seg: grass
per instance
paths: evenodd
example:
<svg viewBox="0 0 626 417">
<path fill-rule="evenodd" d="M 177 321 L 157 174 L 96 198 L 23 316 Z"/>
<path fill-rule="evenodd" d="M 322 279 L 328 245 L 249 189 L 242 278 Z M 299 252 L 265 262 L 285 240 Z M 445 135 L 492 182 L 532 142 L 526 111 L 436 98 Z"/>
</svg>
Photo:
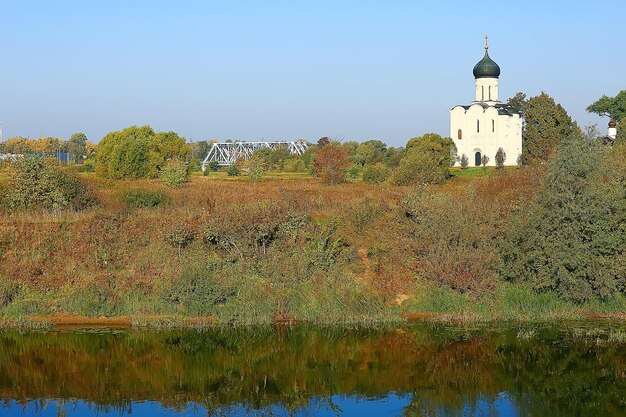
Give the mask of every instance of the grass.
<svg viewBox="0 0 626 417">
<path fill-rule="evenodd" d="M 247 324 L 300 321 L 318 323 L 374 323 L 427 317 L 432 320 L 546 320 L 576 318 L 591 314 L 615 316 L 626 311 L 626 302 L 622 296 L 575 306 L 550 293 L 539 294 L 526 287 L 500 282 L 494 272 L 497 257 L 491 236 L 501 232 L 512 207 L 521 207 L 533 198 L 539 180 L 533 171 L 513 167 L 502 170 L 476 168 L 454 171 L 459 180 L 419 190 L 434 197 L 409 210 L 407 203 L 416 192 L 413 187 L 379 186 L 358 182 L 326 187 L 318 179 L 302 173 L 269 173 L 257 184 L 244 177 L 228 177 L 223 171 L 195 177 L 178 189 L 167 188 L 158 180 L 112 181 L 95 177 L 91 172 L 80 175 L 98 194 L 99 207 L 82 212 L 40 212 L 0 213 L 0 320 L 4 323 L 29 323 L 29 316 L 40 321 L 102 317 L 127 318 L 134 325 L 204 325 L 212 323 Z M 162 199 L 164 204 L 129 204 L 127 196 L 137 192 Z M 484 225 L 483 238 L 476 240 L 473 229 L 464 229 L 476 221 Z"/>
</svg>

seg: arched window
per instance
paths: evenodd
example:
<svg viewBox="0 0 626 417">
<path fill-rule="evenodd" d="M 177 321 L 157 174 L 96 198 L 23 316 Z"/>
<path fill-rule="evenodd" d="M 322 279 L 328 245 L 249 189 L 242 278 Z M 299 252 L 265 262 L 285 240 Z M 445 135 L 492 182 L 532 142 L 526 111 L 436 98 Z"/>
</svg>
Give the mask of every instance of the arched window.
<svg viewBox="0 0 626 417">
<path fill-rule="evenodd" d="M 458 129 L 458 139 L 461 140 L 462 138 L 462 130 L 460 129 Z"/>
<path fill-rule="evenodd" d="M 477 133 L 481 132 L 480 131 L 480 122 L 481 121 L 477 120 L 477 126 L 476 124 L 477 128 Z"/>
<path fill-rule="evenodd" d="M 489 86 L 488 89 L 489 100 L 491 100 L 491 86 Z"/>
<path fill-rule="evenodd" d="M 484 86 L 481 86 L 481 100 L 484 100 Z"/>
<path fill-rule="evenodd" d="M 496 120 L 492 119 L 492 132 L 495 132 L 495 121 Z"/>
</svg>

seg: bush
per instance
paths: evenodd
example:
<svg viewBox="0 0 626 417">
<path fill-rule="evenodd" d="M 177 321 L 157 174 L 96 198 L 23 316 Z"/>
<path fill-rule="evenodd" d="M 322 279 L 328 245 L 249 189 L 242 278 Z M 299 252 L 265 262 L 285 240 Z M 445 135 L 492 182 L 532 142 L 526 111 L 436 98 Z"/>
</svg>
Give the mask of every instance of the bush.
<svg viewBox="0 0 626 417">
<path fill-rule="evenodd" d="M 180 277 L 172 286 L 166 294 L 166 302 L 173 303 L 181 306 L 185 314 L 197 316 L 205 316 L 214 313 L 216 305 L 222 304 L 237 294 L 239 287 L 238 282 L 222 271 L 220 265 L 216 263 L 207 263 L 203 262 L 186 265 L 182 269 Z"/>
<path fill-rule="evenodd" d="M 169 202 L 170 198 L 167 194 L 160 191 L 156 191 L 141 189 L 132 190 L 122 194 L 121 198 L 126 204 L 129 209 L 149 208 L 153 208 L 165 203 Z"/>
<path fill-rule="evenodd" d="M 219 163 L 216 161 L 212 161 L 206 165 L 204 173 L 205 172 L 217 172 L 220 168 Z"/>
<path fill-rule="evenodd" d="M 226 172 L 227 172 L 228 176 L 233 176 L 231 177 L 238 176 L 239 176 L 240 172 L 240 171 L 236 165 L 233 165 L 229 166 Z"/>
<path fill-rule="evenodd" d="M 381 163 L 377 163 L 373 165 L 366 165 L 363 170 L 363 181 L 367 183 L 374 184 L 379 184 L 384 182 L 388 179 L 390 172 L 388 167 Z"/>
<path fill-rule="evenodd" d="M 504 150 L 500 147 L 497 152 L 495 156 L 496 168 L 500 168 L 504 167 L 504 163 L 506 159 L 506 154 Z"/>
<path fill-rule="evenodd" d="M 178 249 L 179 256 L 181 255 L 182 249 L 186 248 L 190 244 L 195 240 L 196 236 L 196 232 L 190 227 L 186 225 L 181 223 L 174 226 L 164 235 L 164 240 L 172 246 Z"/>
<path fill-rule="evenodd" d="M 550 164 L 535 207 L 528 211 L 520 212 L 509 234 L 499 243 L 502 260 L 501 275 L 512 281 L 529 281 L 537 291 L 556 291 L 561 297 L 577 302 L 582 302 L 595 298 L 606 298 L 617 292 L 626 292 L 626 200 L 624 196 L 624 182 L 626 174 L 623 170 L 624 159 L 619 163 L 609 158 L 607 146 L 596 143 L 586 143 L 580 135 L 561 141 Z"/>
<path fill-rule="evenodd" d="M 169 187 L 174 188 L 180 187 L 184 183 L 188 180 L 189 174 L 188 169 L 184 161 L 176 159 L 171 159 L 173 160 L 168 161 L 164 167 L 160 171 L 159 175 L 163 184 Z"/>
<path fill-rule="evenodd" d="M 469 160 L 468 157 L 464 154 L 463 153 L 460 159 L 460 164 L 462 169 L 466 169 L 467 168 L 469 164 Z"/>
<path fill-rule="evenodd" d="M 38 157 L 32 158 L 22 158 L 12 163 L 13 177 L 7 189 L 2 205 L 12 210 L 24 209 L 65 210 L 63 209 L 83 210 L 96 204 L 97 200 L 93 192 L 76 174 L 66 171 L 55 158 L 46 159 Z"/>
</svg>

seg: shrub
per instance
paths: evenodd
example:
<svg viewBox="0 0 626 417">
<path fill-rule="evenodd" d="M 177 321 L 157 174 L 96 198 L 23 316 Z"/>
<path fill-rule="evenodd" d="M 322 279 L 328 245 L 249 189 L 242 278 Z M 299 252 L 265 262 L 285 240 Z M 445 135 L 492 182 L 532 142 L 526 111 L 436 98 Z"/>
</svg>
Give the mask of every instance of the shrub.
<svg viewBox="0 0 626 417">
<path fill-rule="evenodd" d="M 228 176 L 233 176 L 231 177 L 238 176 L 239 176 L 240 172 L 240 171 L 236 165 L 233 165 L 229 166 L 226 172 L 227 172 Z"/>
<path fill-rule="evenodd" d="M 181 254 L 183 249 L 193 242 L 196 237 L 196 232 L 190 227 L 183 224 L 179 224 L 172 227 L 169 231 L 165 233 L 164 240 L 168 243 L 174 247 L 178 249 L 179 257 Z"/>
<path fill-rule="evenodd" d="M 377 163 L 372 165 L 366 165 L 363 170 L 363 181 L 367 183 L 374 184 L 379 184 L 385 182 L 388 178 L 390 174 L 390 171 L 388 167 L 381 163 Z"/>
<path fill-rule="evenodd" d="M 463 153 L 460 159 L 460 164 L 462 169 L 466 169 L 467 168 L 469 164 L 469 160 L 468 157 L 464 154 Z"/>
<path fill-rule="evenodd" d="M 61 210 L 65 209 L 80 210 L 93 206 L 97 201 L 94 193 L 78 176 L 63 169 L 58 160 L 51 158 L 46 159 L 38 157 L 32 158 L 22 158 L 12 163 L 13 179 L 8 187 L 2 204 L 10 209 L 30 209 Z"/>
<path fill-rule="evenodd" d="M 431 193 L 427 187 L 407 196 L 405 203 L 406 215 L 413 223 L 414 246 L 417 272 L 422 277 L 432 282 L 449 287 L 458 291 L 480 294 L 490 289 L 495 281 L 498 256 L 493 237 L 497 231 L 497 222 L 499 218 L 495 210 L 479 198 L 475 190 L 469 189 L 461 195 L 454 196 L 446 193 Z"/>
<path fill-rule="evenodd" d="M 500 147 L 497 152 L 495 156 L 496 168 L 500 168 L 504 167 L 504 165 L 506 158 L 506 154 L 502 147 Z"/>
<path fill-rule="evenodd" d="M 398 185 L 428 184 L 435 183 L 441 183 L 445 181 L 448 176 L 448 164 L 442 165 L 428 153 L 423 153 L 418 150 L 411 150 L 401 159 L 400 164 L 393 173 L 391 180 L 393 184 Z"/>
<path fill-rule="evenodd" d="M 238 281 L 231 278 L 229 274 L 224 272 L 218 263 L 206 262 L 194 263 L 185 265 L 182 270 L 179 279 L 175 281 L 170 289 L 166 293 L 166 301 L 181 306 L 187 315 L 204 316 L 212 314 L 215 310 L 215 306 L 224 303 L 237 294 L 239 287 Z"/>
<path fill-rule="evenodd" d="M 189 174 L 188 169 L 184 161 L 177 159 L 172 159 L 166 163 L 159 173 L 160 178 L 163 184 L 169 187 L 174 188 L 180 187 L 183 183 L 187 181 Z"/>
<path fill-rule="evenodd" d="M 147 208 L 153 208 L 168 202 L 170 198 L 167 194 L 160 191 L 147 190 L 143 189 L 138 189 L 136 190 L 132 190 L 122 194 L 121 198 L 126 203 L 127 207 L 132 209 Z"/>
<path fill-rule="evenodd" d="M 205 172 L 209 172 L 207 171 L 213 172 L 217 172 L 220 168 L 219 163 L 216 161 L 211 161 L 206 165 Z"/>
<path fill-rule="evenodd" d="M 353 180 L 358 179 L 362 172 L 362 168 L 361 165 L 357 164 L 351 164 L 348 168 L 346 172 L 347 177 Z"/>
</svg>

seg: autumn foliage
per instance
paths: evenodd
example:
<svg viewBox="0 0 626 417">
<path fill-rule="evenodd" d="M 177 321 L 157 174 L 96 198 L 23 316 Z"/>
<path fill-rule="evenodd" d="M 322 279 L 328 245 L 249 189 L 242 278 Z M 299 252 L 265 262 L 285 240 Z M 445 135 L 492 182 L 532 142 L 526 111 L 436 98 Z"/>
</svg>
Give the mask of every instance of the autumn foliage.
<svg viewBox="0 0 626 417">
<path fill-rule="evenodd" d="M 314 159 L 314 167 L 316 175 L 321 178 L 324 183 L 329 184 L 339 184 L 345 181 L 346 174 L 346 170 L 349 164 L 347 152 L 338 142 L 330 142 L 316 151 Z"/>
</svg>

